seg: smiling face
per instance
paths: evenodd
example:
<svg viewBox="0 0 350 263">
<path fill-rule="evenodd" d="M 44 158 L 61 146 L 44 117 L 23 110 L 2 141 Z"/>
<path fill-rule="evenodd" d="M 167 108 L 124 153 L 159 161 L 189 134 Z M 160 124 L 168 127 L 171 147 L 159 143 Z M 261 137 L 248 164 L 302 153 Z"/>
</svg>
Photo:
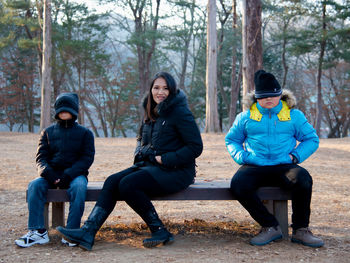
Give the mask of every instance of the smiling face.
<svg viewBox="0 0 350 263">
<path fill-rule="evenodd" d="M 269 109 L 276 107 L 279 103 L 281 96 L 276 96 L 278 97 L 270 97 L 259 99 L 257 99 L 258 102 L 261 107 Z"/>
<path fill-rule="evenodd" d="M 151 91 L 154 102 L 155 100 L 156 104 L 158 104 L 165 100 L 169 95 L 170 92 L 167 86 L 165 79 L 161 78 L 157 78 L 154 82 Z"/>
</svg>

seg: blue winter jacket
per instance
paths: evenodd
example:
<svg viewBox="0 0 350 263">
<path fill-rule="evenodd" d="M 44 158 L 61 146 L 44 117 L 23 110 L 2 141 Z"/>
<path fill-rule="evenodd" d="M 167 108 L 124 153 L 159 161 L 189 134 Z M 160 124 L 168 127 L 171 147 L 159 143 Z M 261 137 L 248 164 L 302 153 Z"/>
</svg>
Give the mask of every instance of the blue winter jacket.
<svg viewBox="0 0 350 263">
<path fill-rule="evenodd" d="M 243 112 L 238 115 L 226 136 L 225 141 L 228 151 L 234 160 L 239 164 L 248 164 L 260 166 L 265 166 L 285 164 L 293 163 L 289 155 L 290 154 L 294 155 L 297 159 L 297 163 L 301 163 L 317 150 L 319 143 L 319 139 L 314 128 L 310 125 L 302 112 L 296 109 L 292 109 L 295 103 L 294 97 L 290 91 L 284 91 L 282 98 L 278 105 L 271 109 L 262 108 L 258 102 L 253 103 L 248 111 Z"/>
</svg>

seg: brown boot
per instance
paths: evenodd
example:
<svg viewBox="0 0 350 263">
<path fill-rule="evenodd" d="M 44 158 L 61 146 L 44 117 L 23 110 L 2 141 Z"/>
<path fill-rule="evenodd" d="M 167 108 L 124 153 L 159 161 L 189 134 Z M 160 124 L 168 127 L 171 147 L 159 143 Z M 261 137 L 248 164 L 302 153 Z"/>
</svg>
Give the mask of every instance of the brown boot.
<svg viewBox="0 0 350 263">
<path fill-rule="evenodd" d="M 310 230 L 309 228 L 300 228 L 293 231 L 292 237 L 290 242 L 299 243 L 303 245 L 316 248 L 324 246 L 324 243 L 322 239 L 315 236 L 313 234 Z"/>
<path fill-rule="evenodd" d="M 277 227 L 262 227 L 258 235 L 257 235 L 250 240 L 250 244 L 252 245 L 261 246 L 266 245 L 273 241 L 276 241 L 283 238 L 282 232 L 280 226 L 275 226 Z"/>
</svg>

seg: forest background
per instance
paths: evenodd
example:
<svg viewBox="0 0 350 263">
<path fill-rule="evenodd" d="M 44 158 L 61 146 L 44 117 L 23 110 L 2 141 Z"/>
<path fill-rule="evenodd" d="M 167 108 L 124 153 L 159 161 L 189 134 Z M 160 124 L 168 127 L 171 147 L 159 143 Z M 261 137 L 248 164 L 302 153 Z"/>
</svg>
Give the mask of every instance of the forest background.
<svg viewBox="0 0 350 263">
<path fill-rule="evenodd" d="M 208 14 L 207 1 L 183 0 L 100 0 L 94 9 L 88 6 L 86 1 L 60 0 L 51 0 L 52 31 L 52 53 L 50 59 L 52 86 L 52 103 L 60 92 L 73 91 L 79 93 L 81 106 L 79 122 L 91 128 L 97 137 L 135 136 L 141 118 L 140 103 L 150 78 L 159 70 L 168 71 L 175 76 L 179 87 L 187 94 L 189 106 L 203 131 L 206 117 L 206 59 Z M 286 1 L 264 0 L 262 4 L 262 15 L 258 30 L 262 37 L 262 48 L 263 68 L 276 75 L 282 87 L 292 90 L 297 98 L 298 108 L 304 111 L 309 121 L 315 126 L 318 104 L 321 108 L 321 123 L 318 135 L 331 138 L 348 136 L 350 125 L 350 0 L 326 1 Z M 3 130 L 36 132 L 39 128 L 40 118 L 40 90 L 42 69 L 43 15 L 43 0 L 0 0 L 0 122 Z M 250 1 L 216 0 L 217 48 L 217 108 L 220 131 L 226 132 L 236 116 L 242 109 L 242 13 L 244 9 L 241 4 Z M 106 6 L 117 8 L 106 11 Z"/>
</svg>

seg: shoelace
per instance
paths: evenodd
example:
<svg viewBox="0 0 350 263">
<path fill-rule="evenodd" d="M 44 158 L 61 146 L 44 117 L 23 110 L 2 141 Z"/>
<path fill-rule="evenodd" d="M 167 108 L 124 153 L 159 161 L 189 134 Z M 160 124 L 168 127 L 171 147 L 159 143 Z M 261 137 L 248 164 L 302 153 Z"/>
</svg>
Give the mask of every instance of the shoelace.
<svg viewBox="0 0 350 263">
<path fill-rule="evenodd" d="M 35 235 L 35 231 L 33 230 L 30 231 L 19 239 L 19 240 L 23 240 L 25 243 L 29 243 L 30 240 L 32 240 L 32 236 Z"/>
<path fill-rule="evenodd" d="M 305 234 L 309 233 L 309 234 L 313 235 L 313 234 L 309 228 L 305 228 L 305 229 L 298 230 L 301 231 Z"/>
<path fill-rule="evenodd" d="M 311 234 L 309 235 L 314 236 L 310 229 L 311 228 L 301 228 L 296 231 L 299 231 L 302 235 Z"/>
<path fill-rule="evenodd" d="M 21 237 L 22 238 L 28 238 L 33 236 L 34 234 L 35 236 L 35 230 L 31 230 L 26 234 Z"/>
<path fill-rule="evenodd" d="M 259 233 L 265 232 L 269 232 L 273 227 L 263 227 L 261 228 Z"/>
</svg>

